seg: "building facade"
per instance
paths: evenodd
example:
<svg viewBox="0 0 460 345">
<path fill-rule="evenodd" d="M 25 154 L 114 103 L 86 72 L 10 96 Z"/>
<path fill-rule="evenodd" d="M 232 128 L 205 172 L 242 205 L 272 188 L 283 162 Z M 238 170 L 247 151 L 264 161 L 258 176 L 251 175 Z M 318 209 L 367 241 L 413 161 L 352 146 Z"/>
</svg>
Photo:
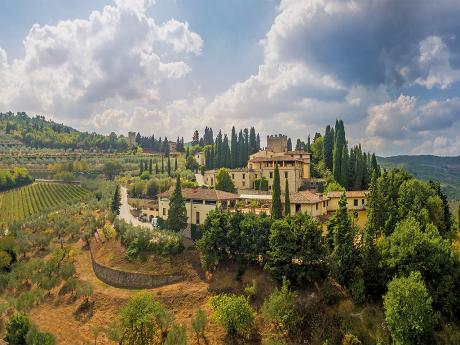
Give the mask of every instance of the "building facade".
<svg viewBox="0 0 460 345">
<path fill-rule="evenodd" d="M 134 146 L 136 143 L 136 132 L 128 132 L 128 142 L 130 146 Z"/>
<path fill-rule="evenodd" d="M 234 207 L 235 201 L 239 198 L 237 194 L 230 193 L 214 189 L 194 188 L 184 188 L 182 191 L 182 195 L 185 200 L 185 204 L 187 212 L 188 224 L 200 225 L 204 222 L 208 213 L 216 208 L 225 209 L 229 209 Z M 159 217 L 166 221 L 168 217 L 170 197 L 173 192 L 169 192 L 162 193 L 158 195 L 158 199 Z"/>
</svg>

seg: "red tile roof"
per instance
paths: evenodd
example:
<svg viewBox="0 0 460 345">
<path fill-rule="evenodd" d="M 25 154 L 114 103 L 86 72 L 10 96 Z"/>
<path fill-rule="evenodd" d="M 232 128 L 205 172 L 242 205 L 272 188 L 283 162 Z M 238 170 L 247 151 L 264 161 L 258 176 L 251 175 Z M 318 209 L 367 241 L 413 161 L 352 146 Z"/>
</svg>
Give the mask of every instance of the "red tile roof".
<svg viewBox="0 0 460 345">
<path fill-rule="evenodd" d="M 307 204 L 314 204 L 322 202 L 328 200 L 328 198 L 312 192 L 307 190 L 306 191 L 302 191 L 290 194 L 290 203 Z"/>
<path fill-rule="evenodd" d="M 182 195 L 184 199 L 205 200 L 234 200 L 240 197 L 236 194 L 227 192 L 213 189 L 197 188 L 182 188 Z M 157 195 L 160 197 L 170 198 L 172 191 L 168 191 Z"/>
</svg>

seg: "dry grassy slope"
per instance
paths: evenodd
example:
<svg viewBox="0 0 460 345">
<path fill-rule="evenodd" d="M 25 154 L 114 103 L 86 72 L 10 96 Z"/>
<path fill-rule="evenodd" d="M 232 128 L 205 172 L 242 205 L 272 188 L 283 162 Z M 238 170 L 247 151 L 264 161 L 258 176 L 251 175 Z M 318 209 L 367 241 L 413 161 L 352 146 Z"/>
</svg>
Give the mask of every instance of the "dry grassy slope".
<svg viewBox="0 0 460 345">
<path fill-rule="evenodd" d="M 83 249 L 76 249 L 77 253 L 76 258 L 77 271 L 80 279 L 93 283 L 94 293 L 92 299 L 95 303 L 94 316 L 85 323 L 74 318 L 73 313 L 79 304 L 79 301 L 68 302 L 67 298 L 54 297 L 30 312 L 31 317 L 42 330 L 51 332 L 56 335 L 59 344 L 82 344 L 89 343 L 94 344 L 92 329 L 96 327 L 104 327 L 118 317 L 120 307 L 126 303 L 130 296 L 139 291 L 115 288 L 102 282 L 94 275 L 90 261 L 89 252 Z M 241 292 L 254 278 L 258 280 L 262 297 L 267 295 L 274 285 L 268 281 L 264 273 L 251 268 L 246 271 L 242 279 L 242 283 L 237 283 L 234 279 L 236 272 L 234 268 L 229 268 L 220 272 L 208 281 L 201 278 L 197 268 L 188 265 L 179 269 L 188 272 L 186 280 L 182 282 L 154 289 L 148 290 L 169 309 L 174 312 L 178 322 L 187 324 L 190 345 L 196 343 L 190 324 L 190 319 L 199 307 L 205 310 L 209 317 L 210 322 L 206 332 L 209 344 L 232 344 L 231 340 L 226 339 L 223 330 L 212 320 L 208 299 L 211 295 L 211 291 L 215 292 L 224 291 Z M 98 338 L 97 345 L 112 344 L 102 333 Z M 192 251 L 184 253 L 184 257 L 198 259 L 196 252 Z M 118 262 L 118 268 L 125 267 L 133 268 L 133 263 Z M 117 246 L 112 243 L 101 252 L 106 253 Z M 140 264 L 142 272 L 148 272 L 148 264 Z M 260 318 L 257 323 L 260 331 L 265 334 Z M 151 271 L 156 270 L 155 266 L 150 266 Z M 179 258 L 179 262 L 185 258 Z"/>
</svg>

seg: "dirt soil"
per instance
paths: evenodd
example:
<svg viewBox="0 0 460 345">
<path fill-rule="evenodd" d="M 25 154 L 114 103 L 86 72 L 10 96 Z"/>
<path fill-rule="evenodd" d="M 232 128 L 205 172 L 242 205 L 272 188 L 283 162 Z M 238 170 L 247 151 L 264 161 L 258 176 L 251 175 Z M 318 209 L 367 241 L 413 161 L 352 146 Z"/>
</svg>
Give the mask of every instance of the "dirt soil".
<svg viewBox="0 0 460 345">
<path fill-rule="evenodd" d="M 111 241 L 101 246 L 97 251 L 96 256 L 99 261 L 116 268 L 146 273 L 162 273 L 181 272 L 185 277 L 184 281 L 166 286 L 148 290 L 170 310 L 174 312 L 177 322 L 186 324 L 189 340 L 188 344 L 197 344 L 189 321 L 200 307 L 207 313 L 209 322 L 206 330 L 207 344 L 261 344 L 261 336 L 270 332 L 264 325 L 259 316 L 256 321 L 256 329 L 254 335 L 249 339 L 242 342 L 227 339 L 222 328 L 213 321 L 208 301 L 209 297 L 220 292 L 230 292 L 241 293 L 246 286 L 250 285 L 253 279 L 257 280 L 258 294 L 253 307 L 258 308 L 263 300 L 272 290 L 275 284 L 269 280 L 260 268 L 254 267 L 247 268 L 238 283 L 235 279 L 238 268 L 232 265 L 223 265 L 222 269 L 211 276 L 206 277 L 200 266 L 199 256 L 196 250 L 187 245 L 183 254 L 167 258 L 154 256 L 150 257 L 145 262 L 139 261 L 129 262 L 124 259 L 124 250 L 118 243 Z M 30 316 L 42 331 L 47 331 L 52 333 L 56 336 L 58 344 L 116 344 L 108 340 L 103 331 L 94 341 L 93 329 L 104 328 L 119 316 L 119 310 L 131 296 L 140 290 L 121 289 L 110 286 L 97 279 L 92 269 L 89 251 L 85 249 L 82 243 L 78 243 L 75 247 L 76 266 L 79 279 L 89 282 L 93 285 L 94 293 L 90 300 L 94 302 L 94 311 L 92 316 L 85 320 L 77 320 L 73 314 L 82 301 L 69 301 L 67 296 L 61 297 L 54 293 L 52 297 L 31 311 Z"/>
</svg>

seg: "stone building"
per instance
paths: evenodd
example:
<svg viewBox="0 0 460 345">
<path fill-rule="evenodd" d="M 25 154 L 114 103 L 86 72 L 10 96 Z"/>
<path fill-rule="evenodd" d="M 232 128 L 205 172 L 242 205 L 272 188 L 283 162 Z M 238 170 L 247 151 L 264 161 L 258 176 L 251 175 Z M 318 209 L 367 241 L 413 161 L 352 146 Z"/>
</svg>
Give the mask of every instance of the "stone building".
<svg viewBox="0 0 460 345">
<path fill-rule="evenodd" d="M 267 138 L 267 150 L 272 152 L 275 153 L 280 153 L 288 151 L 288 137 L 285 135 L 280 134 L 278 135 L 274 134 L 276 135 L 268 135 Z"/>
<path fill-rule="evenodd" d="M 136 143 L 136 132 L 128 132 L 128 141 L 130 146 L 134 146 Z"/>
</svg>

